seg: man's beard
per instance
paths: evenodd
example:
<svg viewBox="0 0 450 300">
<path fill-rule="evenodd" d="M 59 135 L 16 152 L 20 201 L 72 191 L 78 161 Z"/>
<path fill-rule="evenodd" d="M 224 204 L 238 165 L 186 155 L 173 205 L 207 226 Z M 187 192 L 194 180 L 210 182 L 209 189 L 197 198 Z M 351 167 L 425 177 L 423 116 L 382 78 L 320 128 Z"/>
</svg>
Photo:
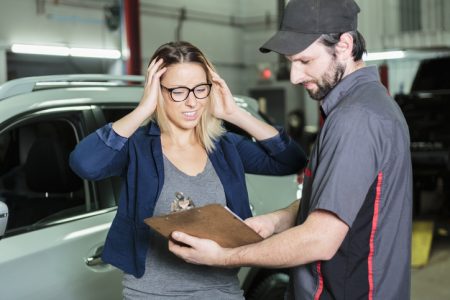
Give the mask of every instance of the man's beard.
<svg viewBox="0 0 450 300">
<path fill-rule="evenodd" d="M 329 92 L 333 89 L 342 78 L 345 71 L 345 67 L 343 64 L 339 63 L 334 59 L 330 66 L 329 71 L 324 74 L 320 80 L 315 82 L 317 86 L 317 90 L 315 91 L 311 90 L 307 90 L 311 98 L 316 100 L 320 100 L 324 99 Z"/>
</svg>

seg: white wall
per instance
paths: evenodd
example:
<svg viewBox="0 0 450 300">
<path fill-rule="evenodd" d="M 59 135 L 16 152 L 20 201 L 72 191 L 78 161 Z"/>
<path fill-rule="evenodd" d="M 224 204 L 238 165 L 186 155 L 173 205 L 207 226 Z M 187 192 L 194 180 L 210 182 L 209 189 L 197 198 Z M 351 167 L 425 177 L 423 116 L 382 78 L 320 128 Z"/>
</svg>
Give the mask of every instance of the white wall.
<svg viewBox="0 0 450 300">
<path fill-rule="evenodd" d="M 14 43 L 41 44 L 50 45 L 62 45 L 74 47 L 121 49 L 121 37 L 120 30 L 112 31 L 108 30 L 104 24 L 102 6 L 113 1 L 104 0 L 90 1 L 86 0 L 72 1 L 76 6 L 68 6 L 62 0 L 58 6 L 51 1 L 45 1 L 44 7 L 37 7 L 37 0 L 1 0 L 0 5 L 0 46 L 4 52 Z M 233 16 L 240 16 L 241 0 L 213 1 L 192 0 L 188 1 L 182 0 L 161 1 L 157 0 L 141 0 L 141 7 L 154 4 L 174 9 L 185 7 L 188 12 L 187 19 L 183 24 L 181 32 L 181 39 L 187 40 L 201 48 L 210 59 L 218 65 L 219 72 L 228 80 L 231 87 L 238 92 L 243 90 L 242 83 L 238 75 L 243 71 L 239 67 L 243 63 L 242 46 L 242 36 L 240 28 L 226 24 L 212 24 L 207 22 L 191 21 L 188 13 L 193 11 L 208 15 L 215 14 L 224 19 Z M 175 18 L 141 14 L 141 34 L 142 66 L 144 71 L 148 63 L 149 58 L 157 47 L 168 41 L 174 40 L 177 22 Z M 5 64 L 0 64 L 1 73 L 5 73 Z M 117 71 L 121 69 L 116 66 L 113 70 Z"/>
<path fill-rule="evenodd" d="M 238 66 L 243 63 L 242 46 L 242 37 L 241 30 L 237 27 L 233 27 L 227 24 L 216 24 L 206 21 L 202 21 L 192 20 L 191 14 L 199 15 L 203 14 L 206 19 L 210 19 L 217 15 L 219 19 L 225 21 L 232 16 L 239 16 L 241 0 L 213 1 L 191 0 L 187 1 L 179 0 L 166 1 L 150 0 L 141 0 L 141 6 L 146 9 L 141 9 L 141 41 L 143 61 L 143 70 L 147 66 L 150 58 L 157 47 L 166 42 L 175 40 L 177 34 L 175 34 L 178 23 L 177 19 L 164 16 L 157 16 L 144 13 L 153 4 L 162 7 L 172 8 L 171 12 L 175 9 L 185 8 L 187 12 L 186 19 L 182 24 L 180 39 L 188 41 L 200 48 L 205 54 L 216 66 L 219 72 L 228 82 L 232 91 L 239 93 L 244 89 L 239 75 L 242 71 Z"/>
<path fill-rule="evenodd" d="M 103 11 L 98 9 L 94 9 L 71 7 L 59 5 L 53 5 L 49 2 L 45 5 L 45 9 L 42 13 L 38 13 L 38 9 L 36 5 L 37 1 L 33 0 L 2 0 L 0 3 L 0 41 L 4 44 L 20 43 L 60 44 L 75 47 L 106 48 L 118 49 L 118 32 L 110 32 L 103 24 Z"/>
</svg>

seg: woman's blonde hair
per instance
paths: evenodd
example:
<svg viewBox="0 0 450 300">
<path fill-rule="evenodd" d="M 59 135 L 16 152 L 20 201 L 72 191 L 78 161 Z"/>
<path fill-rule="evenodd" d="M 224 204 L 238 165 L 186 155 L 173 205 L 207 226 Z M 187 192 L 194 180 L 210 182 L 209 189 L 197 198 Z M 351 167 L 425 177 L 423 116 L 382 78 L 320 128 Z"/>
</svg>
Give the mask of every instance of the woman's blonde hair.
<svg viewBox="0 0 450 300">
<path fill-rule="evenodd" d="M 150 60 L 150 62 L 157 58 L 163 58 L 163 63 L 161 68 L 180 63 L 198 63 L 204 70 L 207 76 L 208 82 L 211 82 L 211 75 L 207 67 L 214 70 L 213 66 L 199 49 L 190 43 L 183 41 L 179 41 L 177 42 L 171 42 L 164 44 L 157 49 Z M 211 152 L 215 149 L 214 141 L 224 134 L 225 130 L 220 119 L 213 116 L 212 109 L 218 100 L 216 97 L 216 93 L 212 91 L 209 96 L 209 100 L 201 117 L 199 124 L 196 126 L 195 131 L 198 139 L 203 145 L 207 152 Z M 157 107 L 151 118 L 154 121 L 159 125 L 162 133 L 170 133 L 170 129 L 167 115 L 166 115 L 164 107 L 164 99 L 161 94 L 159 94 Z"/>
</svg>

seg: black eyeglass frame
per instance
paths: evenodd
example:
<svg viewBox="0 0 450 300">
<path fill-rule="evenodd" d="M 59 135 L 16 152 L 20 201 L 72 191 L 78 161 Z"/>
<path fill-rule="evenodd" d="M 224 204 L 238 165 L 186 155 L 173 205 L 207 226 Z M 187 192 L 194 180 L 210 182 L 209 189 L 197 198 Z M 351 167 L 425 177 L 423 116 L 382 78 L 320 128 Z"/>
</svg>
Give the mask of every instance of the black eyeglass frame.
<svg viewBox="0 0 450 300">
<path fill-rule="evenodd" d="M 189 96 L 191 92 L 193 93 L 195 98 L 198 99 L 204 99 L 208 97 L 211 91 L 212 87 L 212 83 L 203 83 L 196 86 L 195 86 L 191 89 L 187 87 L 183 86 L 172 88 L 168 88 L 161 84 L 159 85 L 168 91 L 170 96 L 171 100 L 175 102 L 181 102 L 186 101 Z M 189 91 L 186 95 L 185 99 L 181 100 L 175 100 L 172 94 L 173 91 L 177 89 L 182 89 L 189 90 Z M 207 95 L 204 97 L 198 97 L 195 92 L 195 89 L 201 86 L 208 86 L 209 89 Z"/>
</svg>

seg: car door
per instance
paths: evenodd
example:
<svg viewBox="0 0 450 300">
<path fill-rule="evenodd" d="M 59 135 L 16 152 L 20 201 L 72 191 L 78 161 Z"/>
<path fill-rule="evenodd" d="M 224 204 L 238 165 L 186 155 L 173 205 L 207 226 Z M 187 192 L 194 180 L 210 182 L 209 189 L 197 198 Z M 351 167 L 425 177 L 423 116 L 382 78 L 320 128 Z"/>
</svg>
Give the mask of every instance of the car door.
<svg viewBox="0 0 450 300">
<path fill-rule="evenodd" d="M 94 183 L 80 179 L 70 169 L 68 165 L 69 153 L 80 139 L 95 128 L 91 106 L 82 106 L 42 110 L 10 121 L 0 126 L 0 139 L 4 149 L 0 154 L 0 200 L 8 206 L 9 212 L 6 233 L 0 241 L 0 299 L 121 299 L 121 272 L 115 268 L 102 262 L 100 257 L 106 235 L 115 214 L 116 206 L 112 185 L 109 179 Z"/>
</svg>

